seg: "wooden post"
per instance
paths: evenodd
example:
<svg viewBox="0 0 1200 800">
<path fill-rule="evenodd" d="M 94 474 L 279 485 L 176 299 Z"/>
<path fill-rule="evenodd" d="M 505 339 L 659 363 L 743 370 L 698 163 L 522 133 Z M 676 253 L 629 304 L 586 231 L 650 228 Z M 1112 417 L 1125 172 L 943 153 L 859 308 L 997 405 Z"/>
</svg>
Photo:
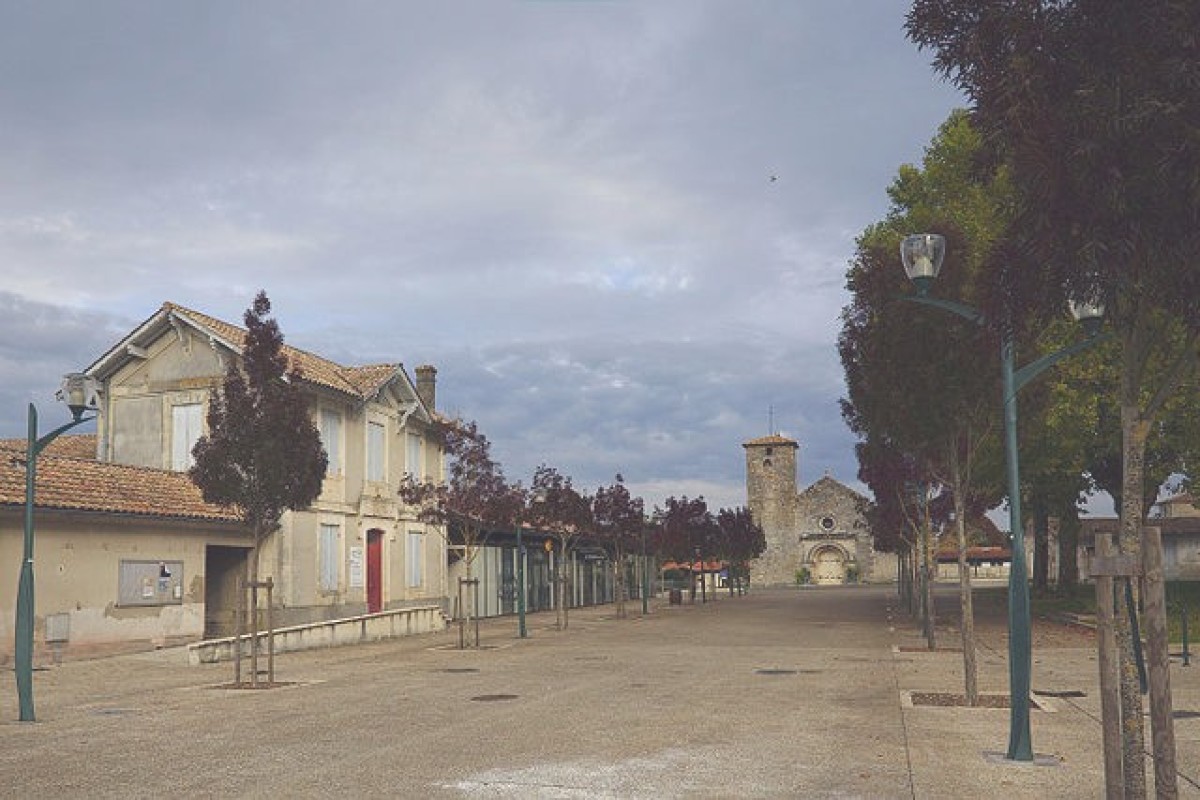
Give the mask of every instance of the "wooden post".
<svg viewBox="0 0 1200 800">
<path fill-rule="evenodd" d="M 250 583 L 251 600 L 250 604 L 251 624 L 250 640 L 251 646 L 251 685 L 256 688 L 258 684 L 258 591 L 259 583 L 255 581 Z"/>
<path fill-rule="evenodd" d="M 1095 580 L 1098 635 L 1100 692 L 1106 796 L 1107 800 L 1120 800 L 1124 799 L 1119 671 L 1115 630 L 1114 585 L 1113 576 L 1108 568 L 1112 558 L 1112 534 L 1096 533 L 1091 573 Z"/>
<path fill-rule="evenodd" d="M 1143 530 L 1144 615 L 1147 635 L 1147 662 L 1150 687 L 1150 707 L 1156 796 L 1161 799 L 1178 798 L 1175 739 L 1173 725 L 1169 661 L 1167 618 L 1162 558 L 1161 529 L 1147 525 Z"/>
<path fill-rule="evenodd" d="M 234 686 L 240 686 L 242 681 L 241 672 L 241 656 L 242 638 L 245 622 L 245 609 L 244 594 L 245 590 L 244 579 L 240 574 L 236 580 L 235 620 L 233 649 L 235 670 Z"/>
<path fill-rule="evenodd" d="M 267 630 L 268 662 L 268 685 L 273 687 L 275 682 L 274 675 L 274 645 L 273 602 L 273 579 L 268 577 L 265 583 L 267 591 Z"/>
</svg>

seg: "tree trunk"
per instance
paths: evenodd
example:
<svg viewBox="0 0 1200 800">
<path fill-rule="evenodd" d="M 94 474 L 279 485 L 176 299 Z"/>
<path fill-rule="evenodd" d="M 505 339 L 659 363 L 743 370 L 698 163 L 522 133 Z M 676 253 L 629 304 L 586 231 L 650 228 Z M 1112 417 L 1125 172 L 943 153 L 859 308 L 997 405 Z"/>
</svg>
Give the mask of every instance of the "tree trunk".
<svg viewBox="0 0 1200 800">
<path fill-rule="evenodd" d="M 1035 493 L 1032 499 L 1032 514 L 1034 547 L 1033 584 L 1035 590 L 1043 593 L 1047 590 L 1049 581 L 1049 513 L 1044 499 L 1040 497 Z"/>
<path fill-rule="evenodd" d="M 1078 582 L 1078 563 L 1077 558 L 1078 536 L 1080 525 L 1077 508 L 1074 503 L 1068 503 L 1060 510 L 1059 523 L 1059 567 L 1058 584 L 1060 591 L 1067 593 L 1074 589 Z"/>
<path fill-rule="evenodd" d="M 956 489 L 954 496 L 956 523 L 958 538 L 958 560 L 960 583 L 960 595 L 961 617 L 960 626 L 963 655 L 965 693 L 968 706 L 975 706 L 978 702 L 977 671 L 973 607 L 973 597 L 969 564 L 967 558 L 967 532 L 965 514 L 965 505 L 961 492 Z"/>
<path fill-rule="evenodd" d="M 932 530 L 927 521 L 923 528 L 924 546 L 922 556 L 922 570 L 923 574 L 922 587 L 923 595 L 925 636 L 927 641 L 927 648 L 932 651 L 936 649 L 936 637 L 935 624 L 936 618 L 934 600 L 934 586 L 936 575 L 936 560 L 933 542 Z"/>
<path fill-rule="evenodd" d="M 1126 797 L 1143 799 L 1146 795 L 1144 751 L 1144 725 L 1139 675 L 1136 660 L 1129 608 L 1125 602 L 1118 602 L 1115 617 L 1120 666 L 1120 694 L 1123 772 Z M 1141 527 L 1144 516 L 1144 453 L 1150 425 L 1141 417 L 1135 393 L 1130 400 L 1123 391 L 1121 413 L 1123 460 L 1119 547 L 1120 552 L 1140 558 L 1141 542 Z"/>
</svg>

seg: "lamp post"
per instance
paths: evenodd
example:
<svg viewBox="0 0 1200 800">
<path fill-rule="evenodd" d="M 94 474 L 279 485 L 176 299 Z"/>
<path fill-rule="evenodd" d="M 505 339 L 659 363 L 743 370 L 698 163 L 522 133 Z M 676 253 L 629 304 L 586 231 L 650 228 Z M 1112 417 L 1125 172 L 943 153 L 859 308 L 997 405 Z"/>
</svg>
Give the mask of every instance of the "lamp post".
<svg viewBox="0 0 1200 800">
<path fill-rule="evenodd" d="M 519 638 L 527 638 L 526 615 L 525 574 L 525 552 L 522 534 L 522 525 L 519 519 L 516 527 L 517 587 L 517 598 L 518 632 Z"/>
<path fill-rule="evenodd" d="M 646 556 L 646 526 L 644 522 L 641 526 L 641 588 L 642 616 L 648 615 L 648 603 L 649 579 L 648 566 Z"/>
<path fill-rule="evenodd" d="M 14 656 L 19 709 L 19 721 L 35 721 L 32 680 L 32 659 L 35 598 L 33 564 L 35 489 L 36 481 L 36 458 L 54 440 L 67 431 L 95 417 L 83 417 L 84 411 L 98 408 L 98 383 L 91 378 L 80 373 L 66 375 L 57 397 L 66 401 L 74 419 L 38 439 L 38 415 L 35 407 L 31 402 L 28 407 L 28 432 L 27 437 L 23 553 L 20 569 L 16 602 Z"/>
<path fill-rule="evenodd" d="M 1095 302 L 1071 301 L 1069 311 L 1085 330 L 1086 339 L 1036 360 L 1019 369 L 1015 367 L 1015 355 L 1011 325 L 1005 326 L 1002 334 L 1000 358 L 1002 380 L 1007 489 L 1009 501 L 1012 553 L 1008 589 L 1009 621 L 1010 737 L 1006 758 L 1018 761 L 1033 761 L 1030 729 L 1031 637 L 1028 578 L 1020 500 L 1019 463 L 1017 440 L 1017 394 L 1021 388 L 1052 365 L 1099 342 L 1105 337 L 1096 337 L 1103 317 L 1103 307 Z M 918 234 L 906 237 L 901 244 L 901 257 L 907 275 L 914 284 L 917 294 L 904 297 L 909 301 L 942 309 L 981 326 L 987 321 L 983 313 L 967 305 L 928 296 L 928 292 L 939 273 L 945 254 L 945 238 L 938 234 Z"/>
</svg>

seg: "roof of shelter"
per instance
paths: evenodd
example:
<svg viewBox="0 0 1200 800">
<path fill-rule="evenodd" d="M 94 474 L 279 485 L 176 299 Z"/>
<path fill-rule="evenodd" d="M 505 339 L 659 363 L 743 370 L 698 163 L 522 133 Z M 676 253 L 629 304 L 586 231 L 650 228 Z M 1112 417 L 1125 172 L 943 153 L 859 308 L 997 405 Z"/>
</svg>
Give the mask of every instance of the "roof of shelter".
<svg viewBox="0 0 1200 800">
<path fill-rule="evenodd" d="M 240 517 L 234 509 L 204 502 L 199 490 L 185 473 L 97 461 L 93 458 L 78 458 L 50 455 L 53 444 L 37 458 L 36 504 L 38 508 L 228 522 L 240 522 Z M 25 502 L 25 458 L 27 442 L 23 439 L 0 440 L 0 506 L 23 506 Z"/>
</svg>

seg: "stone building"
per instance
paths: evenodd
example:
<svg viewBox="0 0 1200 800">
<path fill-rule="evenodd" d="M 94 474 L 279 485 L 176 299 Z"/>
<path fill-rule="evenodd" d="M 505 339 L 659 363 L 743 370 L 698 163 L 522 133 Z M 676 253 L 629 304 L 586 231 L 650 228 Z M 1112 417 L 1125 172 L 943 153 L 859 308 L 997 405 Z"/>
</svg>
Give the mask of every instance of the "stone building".
<svg viewBox="0 0 1200 800">
<path fill-rule="evenodd" d="M 816 584 L 839 584 L 858 581 L 883 582 L 895 580 L 897 560 L 893 554 L 876 552 L 864 512 L 868 499 L 827 474 L 801 491 L 797 484 L 797 442 L 777 433 L 745 442 L 748 506 L 754 519 L 764 530 L 767 546 L 763 554 L 751 564 L 751 585 L 795 585 L 799 579 Z"/>
</svg>

